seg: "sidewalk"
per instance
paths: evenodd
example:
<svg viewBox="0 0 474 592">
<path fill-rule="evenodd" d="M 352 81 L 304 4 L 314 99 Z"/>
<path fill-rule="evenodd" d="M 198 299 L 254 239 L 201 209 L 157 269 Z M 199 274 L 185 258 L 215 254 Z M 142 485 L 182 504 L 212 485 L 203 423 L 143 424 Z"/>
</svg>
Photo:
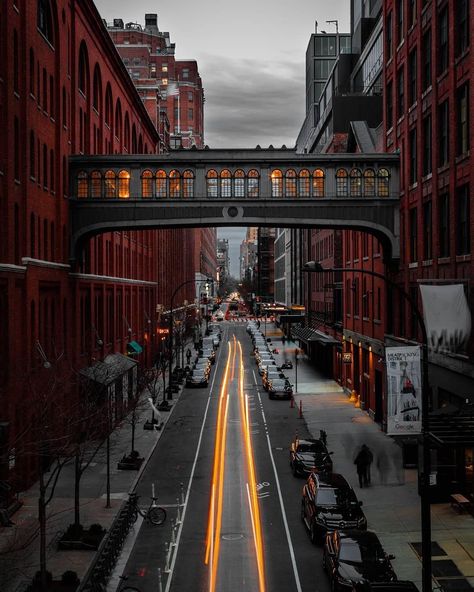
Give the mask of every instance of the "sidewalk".
<svg viewBox="0 0 474 592">
<path fill-rule="evenodd" d="M 124 454 L 131 452 L 131 425 L 125 423 L 111 435 L 111 508 L 106 508 L 106 460 L 105 443 L 85 472 L 81 480 L 81 523 L 87 527 L 95 523 L 99 523 L 108 530 L 123 501 L 145 468 L 149 458 L 153 452 L 163 431 L 142 429 L 145 421 L 151 419 L 151 408 L 147 407 L 140 413 L 135 432 L 135 448 L 145 460 L 139 471 L 117 469 L 117 463 Z M 14 527 L 0 527 L 0 592 L 23 592 L 39 567 L 39 545 L 37 513 L 38 485 L 36 484 L 19 496 L 24 505 L 12 516 Z M 47 510 L 47 568 L 52 574 L 54 579 L 59 579 L 65 570 L 76 571 L 80 580 L 84 576 L 95 554 L 95 551 L 58 551 L 56 543 L 61 535 L 74 520 L 74 461 L 70 461 L 62 470 L 56 488 L 54 496 Z M 176 402 L 182 390 L 178 393 L 173 394 L 171 412 L 161 412 L 164 427 L 173 411 Z M 29 545 L 22 544 L 33 539 Z"/>
<path fill-rule="evenodd" d="M 417 492 L 417 471 L 402 468 L 401 448 L 379 428 L 365 412 L 354 406 L 342 389 L 335 381 L 322 376 L 306 358 L 298 361 L 298 391 L 294 398 L 298 406 L 302 403 L 303 417 L 313 437 L 318 438 L 321 429 L 327 430 L 328 450 L 333 451 L 334 470 L 344 476 L 354 488 L 359 499 L 363 501 L 363 509 L 367 517 L 369 528 L 378 534 L 386 551 L 396 556 L 393 565 L 399 579 L 412 580 L 421 591 L 421 562 L 412 544 L 421 543 L 420 524 L 420 499 Z M 455 579 L 457 566 L 460 578 L 466 579 L 474 586 L 474 520 L 471 515 L 459 513 L 448 504 L 433 504 L 431 509 L 432 517 L 432 541 L 442 548 L 433 550 L 433 576 L 440 575 L 433 583 L 434 589 L 441 584 L 454 592 L 466 589 L 461 587 L 462 581 Z M 359 489 L 357 474 L 353 461 L 357 448 L 365 442 L 374 453 L 375 460 L 372 466 L 372 485 L 368 488 Z M 283 347 L 280 337 L 272 337 L 272 344 L 282 352 L 276 358 L 283 359 L 283 350 L 298 347 L 296 343 L 287 341 Z M 383 475 L 377 471 L 376 460 L 380 457 L 384 462 Z M 295 368 L 285 371 L 291 382 L 295 384 Z M 450 579 L 443 580 L 443 575 Z M 291 358 L 294 363 L 294 353 Z"/>
</svg>

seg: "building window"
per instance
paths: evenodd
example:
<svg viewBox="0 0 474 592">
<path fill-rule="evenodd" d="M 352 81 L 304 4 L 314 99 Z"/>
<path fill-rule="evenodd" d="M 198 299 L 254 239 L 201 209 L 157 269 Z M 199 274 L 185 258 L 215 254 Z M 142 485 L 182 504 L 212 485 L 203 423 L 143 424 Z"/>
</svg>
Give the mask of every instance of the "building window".
<svg viewBox="0 0 474 592">
<path fill-rule="evenodd" d="M 369 318 L 369 293 L 367 289 L 367 279 L 365 276 L 363 279 L 362 308 L 362 314 L 363 318 Z M 368 373 L 369 368 L 368 367 L 368 351 L 364 349 L 363 352 L 363 357 L 364 365 L 364 369 L 363 367 L 364 372 Z"/>
<path fill-rule="evenodd" d="M 162 72 L 167 73 L 168 71 L 168 65 L 167 63 L 163 63 L 162 66 Z"/>
<path fill-rule="evenodd" d="M 181 198 L 181 179 L 179 171 L 175 170 L 171 170 L 169 174 L 169 190 L 171 198 Z"/>
<path fill-rule="evenodd" d="M 37 24 L 38 28 L 42 34 L 48 41 L 52 46 L 54 41 L 53 36 L 53 23 L 51 6 L 49 0 L 38 0 L 37 9 Z"/>
<path fill-rule="evenodd" d="M 292 198 L 292 197 L 296 197 L 297 193 L 297 178 L 295 170 L 290 169 L 285 172 L 285 183 L 284 196 Z"/>
<path fill-rule="evenodd" d="M 393 126 L 393 84 L 391 80 L 387 85 L 386 96 L 386 128 L 389 129 Z"/>
<path fill-rule="evenodd" d="M 194 94 L 192 91 L 189 91 L 188 94 L 188 100 L 189 102 L 193 102 Z"/>
<path fill-rule="evenodd" d="M 88 93 L 88 62 L 87 51 L 83 42 L 80 47 L 79 58 L 79 68 L 78 87 L 82 94 L 87 97 Z"/>
<path fill-rule="evenodd" d="M 43 188 L 46 189 L 48 188 L 48 150 L 46 144 L 44 144 L 43 147 Z"/>
<path fill-rule="evenodd" d="M 141 177 L 142 187 L 142 198 L 153 198 L 153 173 L 149 170 L 144 170 Z"/>
<path fill-rule="evenodd" d="M 409 211 L 409 223 L 410 253 L 409 251 L 410 262 L 417 262 L 417 208 L 414 208 Z"/>
<path fill-rule="evenodd" d="M 105 198 L 116 198 L 116 176 L 114 171 L 109 170 L 104 174 L 105 180 Z"/>
<path fill-rule="evenodd" d="M 439 257 L 450 257 L 450 221 L 449 198 L 449 194 L 445 193 L 439 197 L 439 252 Z"/>
<path fill-rule="evenodd" d="M 446 165 L 449 160 L 449 101 L 447 100 L 440 104 L 438 111 L 438 163 L 440 167 Z"/>
<path fill-rule="evenodd" d="M 396 42 L 397 46 L 400 44 L 404 37 L 404 33 L 403 29 L 404 25 L 404 19 L 403 4 L 404 0 L 396 0 L 396 15 L 397 21 L 396 38 Z"/>
<path fill-rule="evenodd" d="M 438 74 L 442 74 L 448 67 L 449 63 L 449 48 L 448 25 L 448 6 L 446 5 L 439 14 L 438 25 L 438 62 L 437 67 Z"/>
<path fill-rule="evenodd" d="M 431 29 L 428 29 L 423 36 L 422 43 L 422 90 L 424 91 L 428 89 L 431 85 Z"/>
<path fill-rule="evenodd" d="M 279 170 L 273 170 L 271 173 L 271 189 L 272 197 L 282 197 L 282 172 Z"/>
<path fill-rule="evenodd" d="M 457 41 L 456 54 L 459 55 L 468 49 L 469 45 L 469 28 L 470 24 L 469 19 L 469 6 L 470 0 L 456 0 L 455 5 L 456 27 L 455 34 Z"/>
<path fill-rule="evenodd" d="M 325 35 L 323 36 L 316 36 L 314 41 L 315 43 L 315 56 L 336 56 L 336 36 L 331 36 Z"/>
<path fill-rule="evenodd" d="M 233 180 L 234 184 L 234 193 L 235 197 L 241 198 L 245 197 L 245 174 L 243 170 L 239 169 L 235 171 Z"/>
<path fill-rule="evenodd" d="M 13 88 L 14 92 L 19 93 L 19 54 L 18 39 L 18 35 L 16 30 L 14 30 L 13 35 Z"/>
<path fill-rule="evenodd" d="M 194 109 L 190 108 L 188 110 L 188 119 L 191 120 L 193 119 L 193 110 Z"/>
<path fill-rule="evenodd" d="M 377 179 L 377 189 L 379 197 L 389 197 L 389 188 L 390 174 L 388 169 L 382 168 L 378 170 Z"/>
<path fill-rule="evenodd" d="M 353 313 L 355 317 L 359 316 L 359 279 L 357 276 L 353 281 L 353 288 L 352 286 L 353 294 Z"/>
<path fill-rule="evenodd" d="M 253 169 L 248 172 L 247 189 L 248 197 L 254 198 L 259 196 L 259 174 L 257 170 Z"/>
<path fill-rule="evenodd" d="M 405 107 L 404 102 L 404 71 L 402 66 L 397 73 L 397 115 L 399 120 L 403 116 Z"/>
<path fill-rule="evenodd" d="M 232 176 L 230 171 L 224 168 L 220 175 L 220 197 L 228 198 L 232 196 Z"/>
<path fill-rule="evenodd" d="M 362 193 L 362 174 L 359 169 L 353 168 L 350 173 L 350 193 L 351 197 L 361 197 Z"/>
<path fill-rule="evenodd" d="M 88 180 L 87 173 L 84 171 L 80 171 L 77 176 L 77 197 L 80 198 L 87 198 L 88 196 Z"/>
<path fill-rule="evenodd" d="M 299 172 L 299 181 L 298 192 L 300 197 L 310 197 L 310 172 L 306 169 L 304 169 Z"/>
<path fill-rule="evenodd" d="M 324 197 L 325 193 L 325 172 L 321 169 L 316 169 L 313 173 L 312 191 L 313 197 Z"/>
<path fill-rule="evenodd" d="M 423 119 L 423 176 L 426 176 L 432 172 L 432 125 L 431 114 Z"/>
<path fill-rule="evenodd" d="M 158 170 L 156 174 L 156 198 L 167 198 L 167 176 L 165 170 Z"/>
<path fill-rule="evenodd" d="M 90 176 L 91 180 L 91 198 L 102 198 L 102 177 L 100 171 L 93 171 Z"/>
<path fill-rule="evenodd" d="M 375 197 L 375 171 L 372 169 L 366 169 L 364 172 L 364 197 Z"/>
<path fill-rule="evenodd" d="M 35 61 L 34 52 L 33 48 L 30 48 L 29 70 L 29 88 L 30 94 L 34 96 L 35 92 Z"/>
<path fill-rule="evenodd" d="M 456 189 L 456 213 L 457 217 L 456 224 L 457 247 L 456 252 L 457 255 L 465 255 L 470 253 L 470 220 L 469 185 L 464 185 Z"/>
<path fill-rule="evenodd" d="M 183 198 L 192 198 L 194 195 L 194 174 L 191 170 L 186 170 L 183 174 Z"/>
<path fill-rule="evenodd" d="M 102 107 L 102 88 L 101 75 L 100 70 L 98 65 L 96 65 L 94 70 L 93 91 L 93 106 L 96 111 L 101 115 Z"/>
<path fill-rule="evenodd" d="M 413 185 L 417 180 L 417 135 L 416 128 L 413 128 L 409 134 L 409 160 L 410 172 L 409 170 L 410 185 Z"/>
<path fill-rule="evenodd" d="M 423 257 L 425 261 L 432 259 L 432 202 L 428 201 L 423 204 Z"/>
<path fill-rule="evenodd" d="M 48 99 L 47 78 L 47 73 L 45 68 L 43 68 L 42 79 L 43 85 L 43 94 L 42 107 L 45 112 L 48 110 Z"/>
<path fill-rule="evenodd" d="M 387 15 L 386 21 L 385 34 L 385 45 L 386 49 L 387 61 L 392 57 L 393 50 L 393 46 L 392 17 L 392 12 L 390 11 Z"/>
<path fill-rule="evenodd" d="M 416 14 L 417 4 L 416 0 L 408 0 L 408 28 L 410 28 L 415 24 L 416 18 Z"/>
<path fill-rule="evenodd" d="M 346 197 L 348 194 L 348 172 L 344 169 L 338 169 L 336 173 L 336 195 L 339 197 Z"/>
<path fill-rule="evenodd" d="M 49 99 L 49 111 L 50 117 L 54 119 L 55 117 L 55 106 L 54 95 L 55 97 L 54 90 L 54 80 L 53 76 L 50 76 L 50 85 L 49 90 L 50 88 Z"/>
<path fill-rule="evenodd" d="M 409 107 L 416 101 L 417 95 L 417 52 L 415 48 L 409 55 L 408 65 L 409 69 Z"/>
<path fill-rule="evenodd" d="M 29 156 L 30 154 L 30 177 L 35 180 L 36 174 L 36 145 L 35 136 L 33 130 L 31 130 L 30 133 Z"/>
<path fill-rule="evenodd" d="M 182 79 L 188 79 L 189 77 L 189 69 L 185 68 L 182 71 Z"/>
<path fill-rule="evenodd" d="M 457 154 L 462 155 L 467 153 L 469 149 L 469 92 L 468 83 L 466 83 L 458 89 L 456 95 L 457 136 Z"/>
<path fill-rule="evenodd" d="M 209 170 L 206 177 L 207 185 L 207 196 L 213 198 L 218 198 L 218 173 L 214 170 Z"/>
<path fill-rule="evenodd" d="M 351 285 L 351 280 L 347 278 L 346 283 L 346 290 L 345 294 L 346 306 L 346 313 L 349 317 L 351 313 L 351 290 L 352 292 Z"/>
</svg>

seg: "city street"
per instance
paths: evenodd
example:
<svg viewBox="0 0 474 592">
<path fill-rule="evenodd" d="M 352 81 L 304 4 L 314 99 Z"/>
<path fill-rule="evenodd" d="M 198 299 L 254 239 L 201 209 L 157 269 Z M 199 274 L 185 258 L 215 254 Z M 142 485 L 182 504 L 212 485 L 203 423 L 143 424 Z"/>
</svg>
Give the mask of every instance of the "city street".
<svg viewBox="0 0 474 592">
<path fill-rule="evenodd" d="M 124 572 L 129 576 L 129 584 L 138 586 L 142 592 L 156 591 L 158 568 L 163 572 L 163 590 L 243 590 L 305 591 L 314 590 L 316 580 L 321 591 L 330 590 L 321 567 L 321 549 L 311 545 L 300 518 L 300 504 L 303 481 L 292 477 L 288 461 L 289 444 L 296 431 L 302 436 L 307 435 L 297 414 L 287 401 L 269 401 L 256 376 L 250 341 L 242 325 L 229 325 L 225 328 L 209 389 L 185 390 L 142 478 L 138 491 L 144 498 L 150 494 L 152 481 L 158 490 L 159 502 L 168 509 L 168 519 L 164 526 L 141 525 Z M 181 494 L 181 482 L 185 498 L 181 524 L 176 530 L 176 544 L 169 562 L 169 577 L 166 573 L 166 546 L 171 540 L 171 526 L 177 515 L 177 499 Z M 248 424 L 244 410 L 248 404 Z"/>
</svg>

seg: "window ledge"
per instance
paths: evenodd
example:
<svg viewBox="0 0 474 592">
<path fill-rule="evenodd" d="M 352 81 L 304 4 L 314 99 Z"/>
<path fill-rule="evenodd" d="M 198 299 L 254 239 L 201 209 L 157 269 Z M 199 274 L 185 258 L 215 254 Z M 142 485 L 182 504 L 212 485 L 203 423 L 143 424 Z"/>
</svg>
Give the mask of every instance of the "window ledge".
<svg viewBox="0 0 474 592">
<path fill-rule="evenodd" d="M 441 83 L 444 79 L 448 77 L 449 69 L 449 67 L 437 76 L 437 84 Z"/>
<path fill-rule="evenodd" d="M 463 61 L 465 57 L 469 54 L 470 50 L 470 47 L 467 47 L 466 50 L 463 51 L 463 53 L 456 57 L 454 62 L 456 67 L 461 61 Z"/>
<path fill-rule="evenodd" d="M 409 115 L 412 111 L 416 109 L 417 105 L 417 100 L 413 103 L 412 104 L 408 109 L 408 110 Z"/>
<path fill-rule="evenodd" d="M 397 53 L 403 46 L 405 42 L 405 38 L 403 38 L 400 42 L 398 46 L 396 48 Z"/>
<path fill-rule="evenodd" d="M 414 269 L 418 268 L 418 262 L 412 262 L 408 264 L 408 268 L 410 269 Z"/>
<path fill-rule="evenodd" d="M 365 316 L 363 318 L 364 323 L 365 322 L 369 322 L 369 317 Z"/>
<path fill-rule="evenodd" d="M 467 262 L 471 261 L 471 255 L 469 254 L 465 254 L 463 255 L 456 255 L 456 262 Z"/>
<path fill-rule="evenodd" d="M 460 163 L 464 160 L 469 158 L 470 154 L 470 150 L 468 150 L 468 151 L 460 155 L 455 158 L 455 164 L 459 164 Z"/>
<path fill-rule="evenodd" d="M 354 319 L 360 320 L 360 316 L 358 315 L 354 315 Z"/>
<path fill-rule="evenodd" d="M 29 94 L 30 98 L 36 101 L 36 96 L 32 93 L 30 92 Z"/>
<path fill-rule="evenodd" d="M 450 167 L 449 163 L 443 165 L 437 169 L 437 173 L 440 174 L 445 173 L 443 172 L 449 171 Z"/>
<path fill-rule="evenodd" d="M 447 256 L 449 257 L 440 257 L 437 259 L 437 263 L 440 264 L 447 264 L 451 262 L 451 257 Z"/>
<path fill-rule="evenodd" d="M 391 134 L 393 131 L 393 125 L 391 125 L 390 128 L 387 129 L 386 134 L 387 135 Z"/>
<path fill-rule="evenodd" d="M 417 188 L 418 184 L 418 182 L 415 182 L 411 185 L 409 185 L 409 190 L 413 190 Z"/>
<path fill-rule="evenodd" d="M 428 267 L 432 265 L 433 263 L 433 259 L 422 260 L 422 267 Z"/>
<path fill-rule="evenodd" d="M 19 100 L 20 99 L 20 95 L 18 91 L 14 91 L 13 94 L 15 98 Z"/>
<path fill-rule="evenodd" d="M 430 92 L 431 94 L 432 88 L 432 84 L 430 84 L 422 93 L 421 97 L 422 101 Z"/>
<path fill-rule="evenodd" d="M 14 179 L 14 184 L 19 186 L 21 185 L 21 181 L 18 179 Z"/>
<path fill-rule="evenodd" d="M 403 122 L 405 115 L 404 117 L 404 113 L 397 121 L 397 125 L 398 125 L 402 122 Z"/>
<path fill-rule="evenodd" d="M 380 258 L 381 256 L 381 254 L 379 253 L 374 253 L 373 256 L 373 258 Z"/>
<path fill-rule="evenodd" d="M 379 319 L 375 319 L 373 320 L 374 324 L 379 325 L 383 324 L 381 323 L 383 322 Z"/>
<path fill-rule="evenodd" d="M 431 171 L 430 173 L 429 173 L 422 177 L 422 182 L 425 182 L 431 180 L 433 175 Z"/>
<path fill-rule="evenodd" d="M 368 256 L 364 256 L 363 259 L 363 261 L 368 261 L 369 259 L 369 257 Z"/>
</svg>

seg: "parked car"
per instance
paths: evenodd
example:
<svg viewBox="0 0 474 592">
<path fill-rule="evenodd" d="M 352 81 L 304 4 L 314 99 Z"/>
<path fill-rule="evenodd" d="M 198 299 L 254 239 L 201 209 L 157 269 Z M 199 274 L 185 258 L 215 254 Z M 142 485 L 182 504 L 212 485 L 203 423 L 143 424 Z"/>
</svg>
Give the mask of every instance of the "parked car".
<svg viewBox="0 0 474 592">
<path fill-rule="evenodd" d="M 283 363 L 281 364 L 281 368 L 284 369 L 291 369 L 293 368 L 293 364 L 290 359 L 285 359 Z"/>
<path fill-rule="evenodd" d="M 320 439 L 300 439 L 296 436 L 290 447 L 290 466 L 294 476 L 307 476 L 313 472 L 326 473 L 331 473 L 333 469 L 333 463 L 331 457 L 332 452 L 329 452 L 324 442 Z"/>
<path fill-rule="evenodd" d="M 265 371 L 269 368 L 277 368 L 274 362 L 270 363 L 266 362 L 258 365 L 258 372 L 261 377 Z"/>
<path fill-rule="evenodd" d="M 362 504 L 357 498 L 353 490 L 343 476 L 337 473 L 325 474 L 324 475 L 313 472 L 309 476 L 303 490 L 301 509 L 301 516 L 309 532 L 310 538 L 313 543 L 320 542 L 325 532 L 340 529 L 354 529 L 367 530 L 367 520 L 361 508 Z"/>
<path fill-rule="evenodd" d="M 205 372 L 201 370 L 195 370 L 192 375 L 188 376 L 186 379 L 186 387 L 207 387 L 209 380 L 209 375 Z"/>
<path fill-rule="evenodd" d="M 363 582 L 355 584 L 351 589 L 351 592 L 419 592 L 417 586 L 413 582 L 397 580 L 392 582 Z"/>
<path fill-rule="evenodd" d="M 273 370 L 273 366 L 270 366 L 268 370 L 264 371 L 262 375 L 262 384 L 264 389 L 268 391 L 268 385 L 271 380 L 276 380 L 281 379 L 286 382 L 288 386 L 291 386 L 289 381 L 282 371 L 277 370 Z"/>
<path fill-rule="evenodd" d="M 352 591 L 355 585 L 370 582 L 394 582 L 397 578 L 391 563 L 395 556 L 386 554 L 376 534 L 370 531 L 351 530 L 343 531 L 326 532 L 324 543 L 323 554 L 323 568 L 328 574 L 331 584 L 331 590 L 335 592 L 347 592 Z"/>
<path fill-rule="evenodd" d="M 270 400 L 277 399 L 291 399 L 293 394 L 293 390 L 291 386 L 285 380 L 281 379 L 275 379 L 269 381 L 267 389 Z"/>
<path fill-rule="evenodd" d="M 211 349 L 204 349 L 202 350 L 201 351 L 201 356 L 203 357 L 207 357 L 211 363 L 211 364 L 215 364 L 216 354 L 215 350 Z"/>
</svg>

